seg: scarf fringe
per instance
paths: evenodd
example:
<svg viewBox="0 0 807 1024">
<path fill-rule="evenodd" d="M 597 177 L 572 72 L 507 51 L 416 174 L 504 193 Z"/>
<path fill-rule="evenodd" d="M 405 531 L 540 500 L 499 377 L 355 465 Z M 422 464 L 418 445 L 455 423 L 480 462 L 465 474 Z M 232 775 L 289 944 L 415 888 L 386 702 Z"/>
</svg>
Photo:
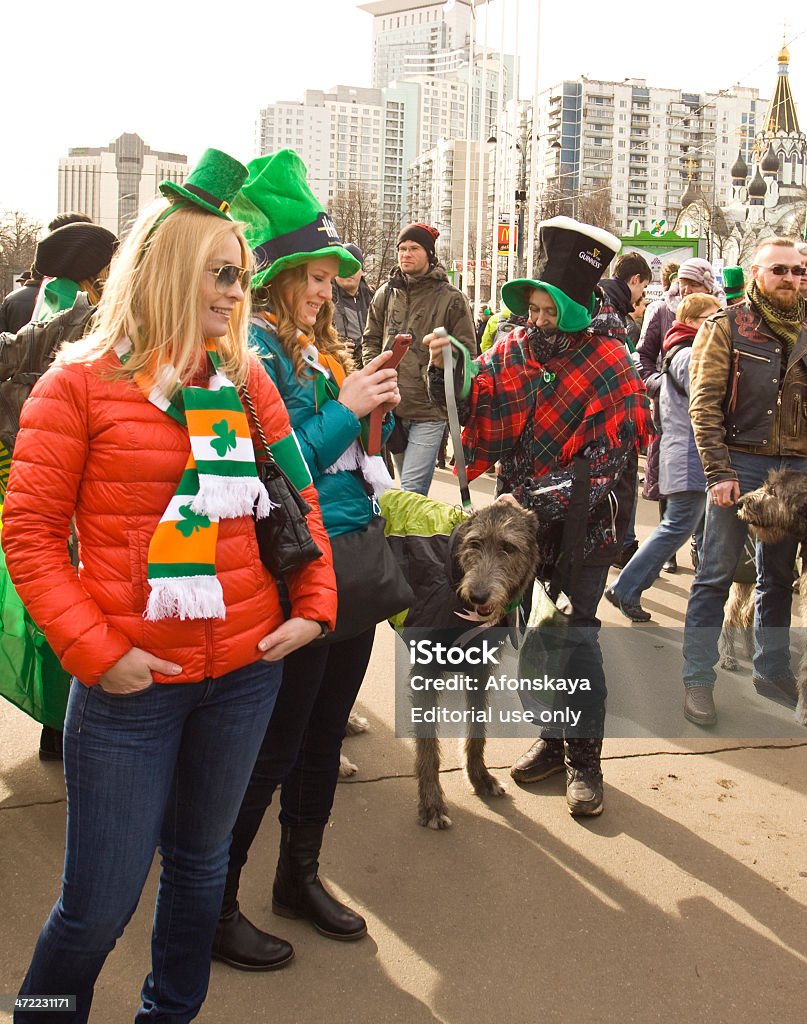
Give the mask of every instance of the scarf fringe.
<svg viewBox="0 0 807 1024">
<path fill-rule="evenodd" d="M 265 517 L 271 510 L 271 502 L 264 486 L 257 476 L 237 478 L 199 473 L 199 490 L 190 503 L 191 511 L 199 515 L 205 515 L 212 519 L 229 519 L 252 515 L 257 502 L 259 509 L 259 517 Z"/>
<path fill-rule="evenodd" d="M 259 481 L 261 492 L 258 498 L 256 507 L 254 511 L 255 517 L 258 519 L 266 518 L 273 510 L 279 508 L 279 504 L 272 501 L 263 483 Z"/>
<path fill-rule="evenodd" d="M 168 618 L 191 619 L 208 619 L 213 618 L 224 619 L 226 612 L 221 584 L 216 576 L 197 576 L 154 579 L 150 581 L 151 589 L 144 617 L 147 621 L 156 621 Z"/>
<path fill-rule="evenodd" d="M 324 470 L 325 474 L 333 474 L 343 471 L 360 471 L 368 485 L 373 488 L 373 495 L 378 498 L 393 486 L 393 481 L 382 458 L 378 456 L 368 456 L 361 447 L 358 441 L 354 441 L 346 451 L 342 453 L 337 460 Z"/>
</svg>

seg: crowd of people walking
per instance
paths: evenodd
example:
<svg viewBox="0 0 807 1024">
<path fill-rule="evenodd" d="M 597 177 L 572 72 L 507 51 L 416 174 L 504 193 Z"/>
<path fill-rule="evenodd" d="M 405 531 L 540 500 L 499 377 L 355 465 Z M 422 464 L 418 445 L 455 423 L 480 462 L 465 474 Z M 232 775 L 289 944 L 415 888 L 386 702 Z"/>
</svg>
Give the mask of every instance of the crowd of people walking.
<svg viewBox="0 0 807 1024">
<path fill-rule="evenodd" d="M 498 500 L 524 505 L 539 521 L 538 579 L 558 577 L 570 601 L 567 674 L 590 680 L 574 729 L 547 728 L 510 769 L 515 781 L 529 786 L 565 770 L 567 808 L 578 818 L 599 815 L 605 806 L 602 767 L 607 691 L 597 611 L 603 597 L 634 623 L 649 621 L 641 596 L 692 537 L 697 561 L 684 636 L 684 717 L 703 728 L 716 723 L 714 664 L 725 602 L 748 535 L 736 502 L 778 468 L 807 472 L 807 246 L 786 238 L 764 238 L 753 255 L 747 280 L 697 257 L 662 269 L 663 298 L 646 304 L 651 267 L 609 232 L 562 216 L 541 224 L 536 274 L 503 284 L 500 310 L 481 303 L 475 315 L 438 260 L 439 231 L 421 222 L 404 226 L 397 237 L 397 265 L 373 294 L 364 278 L 368 254 L 346 241 L 310 187 L 301 157 L 287 149 L 244 165 L 223 152 L 209 149 L 182 185 L 167 180 L 122 241 L 81 214 L 50 225 L 25 282 L 0 305 L 0 366 L 28 343 L 30 326 L 72 325 L 45 358 L 13 434 L 11 469 L 3 480 L 2 543 L 10 582 L 60 664 L 66 699 L 65 732 L 43 737 L 41 757 L 63 758 L 67 795 L 65 863 L 60 896 L 41 931 L 20 994 L 75 993 L 74 1014 L 16 1011 L 15 1022 L 88 1021 L 98 975 L 136 907 L 157 848 L 163 859 L 153 925 L 152 958 L 135 1021 L 191 1021 L 205 1001 L 212 957 L 244 971 L 281 969 L 295 956 L 291 944 L 254 924 L 238 904 L 241 877 L 266 812 L 277 792 L 281 837 L 271 903 L 276 915 L 306 919 L 326 938 L 352 942 L 368 934 L 364 918 L 328 891 L 318 873 L 336 790 L 342 737 L 369 663 L 377 624 L 410 606 L 409 580 L 390 560 L 377 499 L 393 486 L 427 496 L 445 440 L 449 405 L 444 347 L 456 343 L 465 354 L 451 371 L 469 479 L 495 470 Z M 797 538 L 757 544 L 754 686 L 760 694 L 792 707 L 797 699 L 788 635 Z M 278 568 L 280 520 L 272 479 L 306 514 L 311 552 Z M 660 526 L 641 544 L 635 534 L 640 454 L 646 455 L 642 494 L 660 505 Z"/>
</svg>

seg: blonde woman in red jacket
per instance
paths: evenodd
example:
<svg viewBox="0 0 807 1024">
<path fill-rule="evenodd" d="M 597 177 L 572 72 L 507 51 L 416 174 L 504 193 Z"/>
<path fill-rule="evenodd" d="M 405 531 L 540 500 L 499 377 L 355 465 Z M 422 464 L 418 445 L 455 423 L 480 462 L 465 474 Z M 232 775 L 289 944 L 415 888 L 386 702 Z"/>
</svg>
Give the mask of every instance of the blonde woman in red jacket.
<svg viewBox="0 0 807 1024">
<path fill-rule="evenodd" d="M 277 391 L 247 349 L 249 251 L 241 232 L 225 213 L 247 170 L 217 150 L 208 152 L 183 186 L 162 183 L 165 196 L 139 218 L 113 265 L 91 336 L 64 349 L 32 393 L 23 411 L 4 511 L 3 542 L 10 574 L 25 604 L 73 678 L 65 728 L 65 770 L 68 800 L 66 853 L 62 892 L 41 933 L 20 995 L 74 995 L 74 1012 L 16 1012 L 15 1021 L 88 1021 L 96 977 L 137 905 L 156 847 L 161 850 L 162 870 L 154 922 L 151 971 L 144 984 L 136 1022 L 195 1019 L 207 991 L 211 948 L 222 900 L 231 829 L 275 701 L 283 657 L 334 625 L 336 606 L 335 583 L 315 488 L 304 486 L 312 534 L 326 555 L 288 578 L 292 613 L 285 621 L 274 580 L 259 559 L 252 510 L 272 514 L 256 469 L 249 423 L 238 394 L 247 386 L 272 449 L 294 476 L 305 468 Z M 80 573 L 72 569 L 66 544 L 74 515 L 80 546 Z"/>
</svg>

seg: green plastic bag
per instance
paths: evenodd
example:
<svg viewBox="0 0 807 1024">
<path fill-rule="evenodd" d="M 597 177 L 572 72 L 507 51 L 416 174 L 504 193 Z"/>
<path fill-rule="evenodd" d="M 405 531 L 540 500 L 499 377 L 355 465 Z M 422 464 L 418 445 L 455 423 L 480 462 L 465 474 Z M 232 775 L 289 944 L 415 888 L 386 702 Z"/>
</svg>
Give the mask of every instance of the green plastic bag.
<svg viewBox="0 0 807 1024">
<path fill-rule="evenodd" d="M 59 731 L 63 727 L 71 676 L 63 669 L 45 637 L 25 609 L 8 575 L 4 554 L 0 549 L 0 694 L 37 721 Z"/>
</svg>

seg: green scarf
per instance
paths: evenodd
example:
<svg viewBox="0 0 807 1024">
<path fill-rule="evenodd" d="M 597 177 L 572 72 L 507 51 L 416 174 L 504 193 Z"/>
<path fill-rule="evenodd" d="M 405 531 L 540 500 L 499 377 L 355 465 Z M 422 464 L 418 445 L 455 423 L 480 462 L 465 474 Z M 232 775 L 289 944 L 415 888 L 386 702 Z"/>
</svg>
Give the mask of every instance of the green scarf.
<svg viewBox="0 0 807 1024">
<path fill-rule="evenodd" d="M 776 337 L 783 341 L 786 346 L 788 357 L 803 328 L 805 317 L 805 303 L 803 298 L 799 295 L 796 303 L 791 310 L 784 310 L 776 306 L 763 294 L 756 281 L 752 281 L 748 294 L 751 305 L 763 318 Z"/>
</svg>

